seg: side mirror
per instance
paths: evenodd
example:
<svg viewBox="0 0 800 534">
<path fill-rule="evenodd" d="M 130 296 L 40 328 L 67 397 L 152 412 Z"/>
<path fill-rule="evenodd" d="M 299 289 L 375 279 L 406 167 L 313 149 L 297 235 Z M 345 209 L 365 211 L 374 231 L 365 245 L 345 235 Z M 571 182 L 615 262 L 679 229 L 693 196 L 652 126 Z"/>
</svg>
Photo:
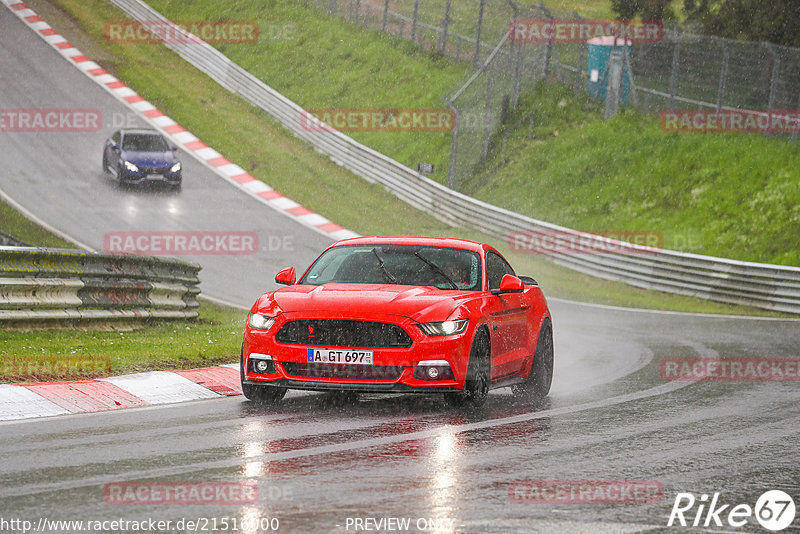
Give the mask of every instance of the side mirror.
<svg viewBox="0 0 800 534">
<path fill-rule="evenodd" d="M 295 284 L 296 280 L 296 275 L 294 267 L 288 267 L 278 272 L 275 277 L 275 282 L 280 284 L 287 285 L 291 285 Z"/>
<path fill-rule="evenodd" d="M 119 144 L 114 142 L 111 142 L 111 148 L 116 151 L 117 150 L 119 150 Z"/>
<path fill-rule="evenodd" d="M 506 273 L 501 280 L 500 287 L 499 289 L 491 290 L 491 294 L 498 295 L 505 293 L 519 293 L 524 290 L 524 286 L 522 280 L 515 276 Z"/>
<path fill-rule="evenodd" d="M 178 150 L 178 147 L 175 145 L 170 145 L 171 152 L 172 150 L 173 152 Z"/>
</svg>

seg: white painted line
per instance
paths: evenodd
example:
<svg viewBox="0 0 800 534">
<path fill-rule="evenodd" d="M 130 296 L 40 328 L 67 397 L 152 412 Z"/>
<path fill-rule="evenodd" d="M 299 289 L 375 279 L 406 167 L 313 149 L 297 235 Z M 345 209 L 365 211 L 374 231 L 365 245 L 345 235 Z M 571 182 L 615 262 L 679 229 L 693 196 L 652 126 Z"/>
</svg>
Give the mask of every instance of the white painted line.
<svg viewBox="0 0 800 534">
<path fill-rule="evenodd" d="M 161 404 L 174 403 L 198 399 L 218 398 L 220 395 L 177 374 L 165 371 L 156 371 L 132 375 L 126 375 L 101 379 L 117 386 L 151 404 Z"/>
<path fill-rule="evenodd" d="M 0 420 L 9 420 L 60 415 L 72 413 L 22 386 L 4 384 L 0 386 Z"/>
<path fill-rule="evenodd" d="M 128 87 L 120 87 L 113 90 L 116 96 L 123 98 L 137 95 L 137 93 Z"/>
<path fill-rule="evenodd" d="M 174 120 L 169 117 L 165 115 L 161 115 L 163 116 L 156 117 L 150 120 L 158 126 L 163 128 L 177 124 Z"/>
</svg>

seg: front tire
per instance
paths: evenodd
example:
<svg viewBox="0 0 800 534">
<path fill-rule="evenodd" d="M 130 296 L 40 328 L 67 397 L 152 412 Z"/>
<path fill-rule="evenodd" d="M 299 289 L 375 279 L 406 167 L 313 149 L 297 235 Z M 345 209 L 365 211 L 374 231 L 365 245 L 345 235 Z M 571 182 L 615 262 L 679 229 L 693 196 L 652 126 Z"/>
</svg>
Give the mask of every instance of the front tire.
<svg viewBox="0 0 800 534">
<path fill-rule="evenodd" d="M 487 331 L 482 328 L 476 334 L 470 353 L 466 382 L 463 390 L 458 392 L 445 394 L 445 399 L 451 406 L 477 408 L 484 405 L 488 397 L 491 371 L 490 352 L 490 341 Z"/>
<path fill-rule="evenodd" d="M 287 391 L 285 387 L 279 387 L 263 385 L 246 384 L 244 370 L 245 366 L 243 353 L 240 364 L 240 378 L 243 394 L 247 399 L 257 403 L 266 405 L 277 404 L 285 395 Z"/>
<path fill-rule="evenodd" d="M 546 318 L 541 328 L 534 356 L 532 367 L 528 377 L 520 384 L 512 386 L 512 392 L 518 398 L 526 400 L 537 400 L 546 397 L 550 390 L 552 382 L 554 356 L 552 330 L 550 320 Z"/>
</svg>

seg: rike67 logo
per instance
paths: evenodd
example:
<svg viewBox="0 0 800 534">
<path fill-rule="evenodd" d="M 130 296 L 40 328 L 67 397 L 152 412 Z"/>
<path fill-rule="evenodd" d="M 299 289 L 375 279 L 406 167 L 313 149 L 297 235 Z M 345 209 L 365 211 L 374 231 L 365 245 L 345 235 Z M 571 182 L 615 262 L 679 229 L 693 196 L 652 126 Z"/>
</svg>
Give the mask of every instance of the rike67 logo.
<svg viewBox="0 0 800 534">
<path fill-rule="evenodd" d="M 770 490 L 762 494 L 757 500 L 753 508 L 748 504 L 739 504 L 734 506 L 720 503 L 720 493 L 715 491 L 709 502 L 709 494 L 703 494 L 698 498 L 692 493 L 677 493 L 667 526 L 698 527 L 720 527 L 727 526 L 739 528 L 743 527 L 752 521 L 753 517 L 765 529 L 776 532 L 781 531 L 793 524 L 796 511 L 795 503 L 791 496 L 781 490 Z"/>
</svg>

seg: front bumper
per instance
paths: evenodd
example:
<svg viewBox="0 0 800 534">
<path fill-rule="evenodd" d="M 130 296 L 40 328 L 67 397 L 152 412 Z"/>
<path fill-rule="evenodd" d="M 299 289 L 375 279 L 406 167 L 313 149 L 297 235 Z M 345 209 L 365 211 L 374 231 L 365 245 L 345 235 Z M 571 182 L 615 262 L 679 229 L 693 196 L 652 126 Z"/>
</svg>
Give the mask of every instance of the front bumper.
<svg viewBox="0 0 800 534">
<path fill-rule="evenodd" d="M 120 181 L 126 184 L 138 185 L 148 183 L 165 183 L 171 185 L 177 185 L 182 183 L 182 171 L 174 172 L 169 172 L 169 169 L 159 169 L 150 171 L 142 170 L 135 172 L 129 170 L 123 167 L 120 173 Z"/>
<path fill-rule="evenodd" d="M 366 392 L 443 392 L 463 389 L 465 383 L 474 324 L 460 334 L 448 336 L 426 336 L 411 319 L 391 317 L 391 323 L 402 327 L 412 340 L 410 347 L 338 347 L 344 349 L 373 350 L 373 366 L 314 363 L 308 363 L 308 348 L 334 348 L 332 347 L 301 344 L 280 343 L 275 340 L 275 333 L 290 319 L 285 314 L 267 331 L 256 330 L 246 325 L 243 346 L 244 379 L 246 384 L 269 385 L 298 389 L 321 391 L 340 390 Z M 413 376 L 419 362 L 447 361 L 454 377 L 442 380 L 419 379 Z M 274 364 L 264 374 L 256 372 L 250 364 L 251 353 L 257 360 L 269 356 Z M 390 322 L 389 317 L 369 319 L 376 322 Z"/>
</svg>

